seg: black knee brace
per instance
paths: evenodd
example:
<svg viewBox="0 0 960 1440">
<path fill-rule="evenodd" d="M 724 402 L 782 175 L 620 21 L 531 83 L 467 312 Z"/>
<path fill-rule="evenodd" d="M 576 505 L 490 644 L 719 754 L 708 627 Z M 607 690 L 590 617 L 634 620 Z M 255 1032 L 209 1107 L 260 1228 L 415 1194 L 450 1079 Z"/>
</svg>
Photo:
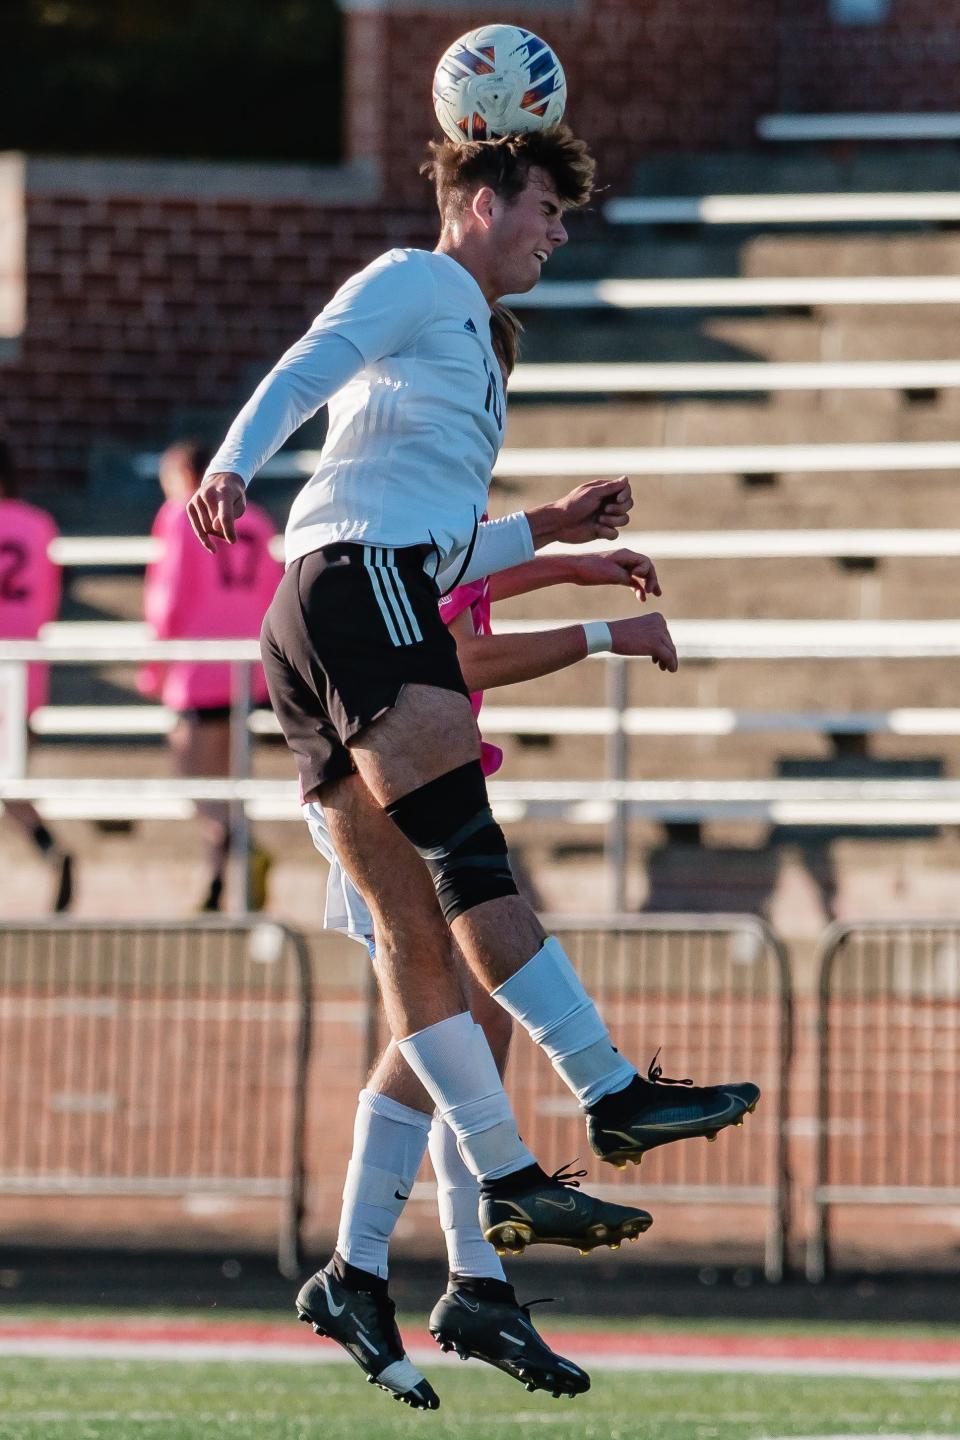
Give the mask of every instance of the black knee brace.
<svg viewBox="0 0 960 1440">
<path fill-rule="evenodd" d="M 448 923 L 475 906 L 491 899 L 518 893 L 509 865 L 505 837 L 491 815 L 481 763 L 473 760 L 441 776 L 387 806 L 387 813 L 423 857 L 431 874 L 443 914 Z"/>
</svg>

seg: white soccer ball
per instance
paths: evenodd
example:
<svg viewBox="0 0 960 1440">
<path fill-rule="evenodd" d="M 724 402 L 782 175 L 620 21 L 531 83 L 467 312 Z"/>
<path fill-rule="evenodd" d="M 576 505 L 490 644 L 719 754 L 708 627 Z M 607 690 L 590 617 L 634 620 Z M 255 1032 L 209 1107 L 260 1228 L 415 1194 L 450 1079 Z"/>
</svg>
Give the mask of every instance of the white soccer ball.
<svg viewBox="0 0 960 1440">
<path fill-rule="evenodd" d="M 433 91 L 435 113 L 446 135 L 457 143 L 496 139 L 508 134 L 545 128 L 561 121 L 566 103 L 566 81 L 561 64 L 548 44 L 529 30 L 511 25 L 496 24 L 480 27 L 460 37 L 442 56 L 434 74 Z"/>
</svg>

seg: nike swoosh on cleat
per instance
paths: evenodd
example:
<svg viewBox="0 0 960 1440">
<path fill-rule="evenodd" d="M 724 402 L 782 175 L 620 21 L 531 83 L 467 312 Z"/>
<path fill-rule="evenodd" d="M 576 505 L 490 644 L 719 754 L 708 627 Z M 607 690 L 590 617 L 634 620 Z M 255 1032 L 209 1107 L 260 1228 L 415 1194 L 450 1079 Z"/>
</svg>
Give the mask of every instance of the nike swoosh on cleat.
<svg viewBox="0 0 960 1440">
<path fill-rule="evenodd" d="M 458 1293 L 455 1297 L 458 1302 L 473 1313 L 477 1313 L 480 1308 L 479 1302 L 471 1302 L 462 1295 Z"/>
<path fill-rule="evenodd" d="M 346 1300 L 338 1306 L 334 1301 L 328 1278 L 325 1273 L 322 1273 L 322 1282 L 326 1297 L 329 1310 L 333 1316 L 338 1316 L 344 1311 L 346 1304 Z"/>
<path fill-rule="evenodd" d="M 541 1197 L 540 1203 L 545 1204 L 563 1211 L 569 1212 L 574 1210 L 576 1205 L 575 1201 L 572 1196 L 566 1202 L 560 1202 Z"/>
</svg>

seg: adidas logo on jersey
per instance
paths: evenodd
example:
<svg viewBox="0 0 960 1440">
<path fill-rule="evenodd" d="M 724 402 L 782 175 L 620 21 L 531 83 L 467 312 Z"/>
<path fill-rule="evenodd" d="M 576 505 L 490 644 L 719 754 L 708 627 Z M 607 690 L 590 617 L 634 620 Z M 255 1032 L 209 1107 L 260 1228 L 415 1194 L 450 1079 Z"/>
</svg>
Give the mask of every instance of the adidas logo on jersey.
<svg viewBox="0 0 960 1440">
<path fill-rule="evenodd" d="M 477 336 L 477 329 L 472 319 L 473 318 L 468 318 L 463 326 L 464 330 Z"/>
</svg>

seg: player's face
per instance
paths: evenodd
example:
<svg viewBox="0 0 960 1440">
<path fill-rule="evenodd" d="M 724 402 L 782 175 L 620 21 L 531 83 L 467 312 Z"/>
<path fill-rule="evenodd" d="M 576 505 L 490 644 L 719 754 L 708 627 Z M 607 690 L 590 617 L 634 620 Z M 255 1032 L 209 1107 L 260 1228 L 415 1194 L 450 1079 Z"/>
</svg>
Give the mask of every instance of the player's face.
<svg viewBox="0 0 960 1440">
<path fill-rule="evenodd" d="M 495 241 L 500 294 L 519 293 L 532 289 L 539 279 L 542 268 L 555 250 L 566 243 L 568 237 L 562 221 L 563 208 L 549 173 L 539 167 L 532 167 L 524 190 L 509 204 L 500 203 L 491 239 Z"/>
</svg>

